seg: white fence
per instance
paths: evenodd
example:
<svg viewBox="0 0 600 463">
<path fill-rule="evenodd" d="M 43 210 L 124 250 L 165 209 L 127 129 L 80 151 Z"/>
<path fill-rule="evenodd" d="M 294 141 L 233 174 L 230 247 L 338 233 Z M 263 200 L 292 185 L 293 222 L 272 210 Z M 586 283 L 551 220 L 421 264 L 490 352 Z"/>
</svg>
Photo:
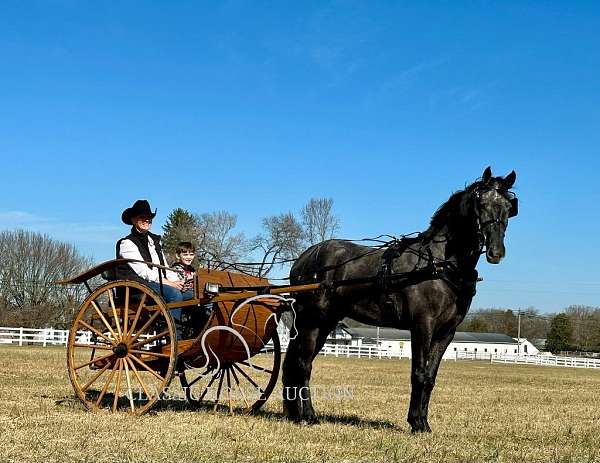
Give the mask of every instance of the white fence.
<svg viewBox="0 0 600 463">
<path fill-rule="evenodd" d="M 325 344 L 320 352 L 321 355 L 328 356 L 343 357 L 370 358 L 380 358 L 378 359 L 386 358 L 390 359 L 395 358 L 399 359 L 404 357 L 407 358 L 404 351 L 395 351 L 379 348 L 376 346 L 354 346 L 334 344 Z"/>
<path fill-rule="evenodd" d="M 56 346 L 66 345 L 68 341 L 69 330 L 61 330 L 50 328 L 38 329 L 24 328 L 0 327 L 0 345 L 12 344 L 21 346 L 28 345 Z M 87 331 L 79 331 L 76 340 L 79 343 L 91 343 L 91 332 Z M 140 336 L 140 338 L 148 338 L 157 333 L 148 333 Z M 109 333 L 103 333 L 105 334 L 110 337 Z M 148 344 L 149 347 L 154 344 Z"/>
<path fill-rule="evenodd" d="M 68 330 L 58 330 L 51 328 L 38 329 L 22 328 L 0 327 L 0 344 L 17 344 L 20 346 L 32 344 L 41 344 L 45 347 L 49 345 L 66 345 L 68 338 Z"/>
<path fill-rule="evenodd" d="M 492 363 L 523 364 L 576 368 L 585 368 L 600 369 L 600 359 L 577 357 L 570 357 L 543 355 L 525 356 L 509 355 L 504 354 L 500 355 L 495 355 L 491 360 Z"/>
<path fill-rule="evenodd" d="M 484 360 L 493 363 L 520 364 L 577 368 L 585 368 L 600 369 L 600 359 L 579 357 L 570 357 L 543 355 L 532 355 L 526 356 L 520 355 L 468 352 L 456 352 L 455 356 L 451 354 L 444 357 L 444 360 Z M 57 346 L 66 345 L 69 331 L 50 328 L 39 329 L 0 327 L 0 344 L 27 345 Z M 375 346 L 354 346 L 335 344 L 325 344 L 320 354 L 325 356 L 379 359 L 393 359 L 408 358 L 410 350 L 403 350 L 395 351 Z M 90 342 L 90 332 L 82 331 L 78 337 L 77 341 L 83 343 Z M 287 346 L 283 343 L 282 347 L 283 351 Z M 147 334 L 143 337 L 149 337 L 153 334 Z"/>
</svg>

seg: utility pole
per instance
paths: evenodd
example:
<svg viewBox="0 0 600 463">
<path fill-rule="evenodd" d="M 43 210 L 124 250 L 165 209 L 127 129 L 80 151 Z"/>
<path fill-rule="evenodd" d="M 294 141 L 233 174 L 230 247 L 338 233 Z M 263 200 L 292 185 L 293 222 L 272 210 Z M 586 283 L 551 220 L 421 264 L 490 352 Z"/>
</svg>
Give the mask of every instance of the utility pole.
<svg viewBox="0 0 600 463">
<path fill-rule="evenodd" d="M 520 356 L 520 346 L 521 340 L 520 342 L 521 336 L 521 310 L 519 307 L 518 312 L 518 335 L 517 339 L 518 345 L 518 356 Z"/>
</svg>

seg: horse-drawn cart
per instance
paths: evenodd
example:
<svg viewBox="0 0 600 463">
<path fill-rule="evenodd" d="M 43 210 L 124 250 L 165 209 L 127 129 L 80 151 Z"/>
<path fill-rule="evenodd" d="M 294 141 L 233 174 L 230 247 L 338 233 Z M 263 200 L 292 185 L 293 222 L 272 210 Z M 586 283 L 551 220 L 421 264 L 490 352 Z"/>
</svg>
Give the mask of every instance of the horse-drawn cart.
<svg viewBox="0 0 600 463">
<path fill-rule="evenodd" d="M 194 299 L 166 304 L 161 296 L 140 282 L 129 280 L 110 281 L 92 290 L 89 281 L 108 271 L 131 260 L 117 259 L 100 265 L 74 278 L 58 282 L 62 284 L 85 284 L 90 293 L 80 307 L 70 331 L 67 349 L 67 363 L 70 380 L 77 395 L 88 410 L 126 411 L 142 415 L 161 399 L 173 398 L 173 389 L 169 387 L 174 376 L 179 376 L 182 387 L 180 391 L 190 403 L 250 412 L 258 410 L 271 394 L 277 382 L 281 360 L 280 344 L 277 329 L 281 314 L 290 308 L 294 300 L 280 295 L 319 288 L 319 283 L 300 286 L 272 287 L 267 280 L 238 273 L 200 269 L 196 275 Z M 177 331 L 170 310 L 183 307 L 183 337 L 177 338 Z"/>
</svg>

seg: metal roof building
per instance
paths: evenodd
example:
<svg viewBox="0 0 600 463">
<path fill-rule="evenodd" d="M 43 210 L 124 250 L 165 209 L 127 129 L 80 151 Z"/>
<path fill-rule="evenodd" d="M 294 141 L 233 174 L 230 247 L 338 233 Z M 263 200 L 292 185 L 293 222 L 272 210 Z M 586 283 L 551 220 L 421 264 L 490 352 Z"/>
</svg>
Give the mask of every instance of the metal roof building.
<svg viewBox="0 0 600 463">
<path fill-rule="evenodd" d="M 496 333 L 457 332 L 444 357 L 449 358 L 456 357 L 458 353 L 481 354 L 482 356 L 494 354 L 509 354 L 534 355 L 539 353 L 538 348 L 522 337 L 520 343 L 514 338 L 504 334 Z M 391 328 L 363 327 L 351 327 L 342 321 L 330 336 L 327 342 L 355 346 L 377 346 L 381 349 L 387 349 L 395 352 L 400 351 L 404 357 L 411 357 L 410 345 L 411 337 L 410 331 Z"/>
</svg>

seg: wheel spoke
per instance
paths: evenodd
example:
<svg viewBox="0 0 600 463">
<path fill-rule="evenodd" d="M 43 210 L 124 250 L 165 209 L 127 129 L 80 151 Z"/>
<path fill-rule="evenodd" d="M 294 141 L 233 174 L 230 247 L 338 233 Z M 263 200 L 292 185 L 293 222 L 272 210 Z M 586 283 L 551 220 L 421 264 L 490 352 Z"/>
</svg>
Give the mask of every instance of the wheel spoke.
<svg viewBox="0 0 600 463">
<path fill-rule="evenodd" d="M 220 398 L 223 381 L 223 380 L 225 376 L 223 372 L 225 370 L 220 370 L 221 372 L 221 376 L 219 382 L 219 384 L 216 397 L 214 404 L 213 411 L 216 411 Z"/>
<path fill-rule="evenodd" d="M 114 356 L 114 353 L 111 353 L 104 356 L 93 359 L 85 363 L 78 366 L 74 367 L 74 370 L 78 370 L 86 366 L 90 365 L 94 363 L 100 362 L 113 356 Z"/>
<path fill-rule="evenodd" d="M 235 382 L 240 392 L 245 403 L 247 408 L 250 408 L 250 405 L 247 399 L 243 390 L 240 386 L 239 380 L 235 371 L 236 370 L 232 368 L 231 371 L 232 374 Z"/>
<path fill-rule="evenodd" d="M 95 406 L 98 407 L 107 391 L 114 375 L 116 370 L 115 371 L 114 366 L 109 375 L 109 376 L 103 387 L 101 392 L 96 402 L 95 401 Z"/>
<path fill-rule="evenodd" d="M 125 298 L 123 312 L 123 340 L 125 340 L 127 336 L 128 332 L 128 328 L 129 308 L 129 298 L 130 290 L 129 286 L 126 286 L 125 291 Z"/>
<path fill-rule="evenodd" d="M 78 323 L 82 325 L 94 333 L 107 341 L 112 344 L 114 344 L 114 339 L 111 339 L 92 326 L 88 324 L 84 321 L 79 319 Z"/>
<path fill-rule="evenodd" d="M 105 366 L 94 375 L 85 385 L 81 387 L 82 392 L 85 392 L 111 365 L 111 363 L 107 362 Z"/>
<path fill-rule="evenodd" d="M 147 355 L 155 357 L 166 358 L 170 358 L 170 355 L 161 353 L 154 352 L 149 350 L 130 350 L 129 352 L 137 354 Z"/>
<path fill-rule="evenodd" d="M 126 357 L 126 360 L 129 364 L 129 366 L 133 372 L 145 393 L 147 398 L 149 399 L 150 395 L 146 387 L 146 386 L 134 365 L 132 360 L 128 357 Z"/>
<path fill-rule="evenodd" d="M 188 383 L 187 383 L 189 388 L 190 387 L 197 382 L 205 377 L 205 374 L 209 372 L 211 368 L 207 368 L 207 369 L 193 380 Z"/>
<path fill-rule="evenodd" d="M 231 397 L 231 387 L 230 372 L 230 368 L 227 368 L 227 394 L 230 413 L 231 414 L 233 414 L 233 409 Z"/>
<path fill-rule="evenodd" d="M 152 369 L 144 362 L 140 359 L 134 356 L 130 356 L 130 358 L 140 365 L 149 372 L 153 374 L 155 377 L 161 381 L 165 381 L 165 378 L 161 377 L 157 372 Z"/>
<path fill-rule="evenodd" d="M 203 392 L 198 400 L 198 402 L 201 402 L 212 385 L 216 379 L 220 377 L 221 375 L 221 370 L 219 370 L 216 375 L 213 375 L 213 376 L 208 384 L 205 388 Z"/>
<path fill-rule="evenodd" d="M 240 361 L 239 364 L 242 364 L 256 370 L 262 371 L 267 373 L 272 374 L 272 370 L 267 369 L 259 366 L 257 365 L 253 365 L 245 361 Z"/>
<path fill-rule="evenodd" d="M 233 367 L 237 369 L 251 384 L 261 392 L 261 394 L 264 394 L 264 391 L 259 387 L 257 383 L 252 380 L 241 368 L 234 363 L 233 362 Z"/>
<path fill-rule="evenodd" d="M 118 401 L 119 397 L 121 380 L 122 370 L 122 360 L 120 357 L 118 360 L 118 365 L 117 378 L 115 388 L 112 408 L 112 412 L 115 413 L 117 409 Z"/>
<path fill-rule="evenodd" d="M 130 403 L 132 413 L 135 413 L 135 408 L 133 400 L 133 396 L 129 372 L 129 367 L 126 358 L 123 362 L 125 370 L 129 401 Z"/>
<path fill-rule="evenodd" d="M 167 335 L 169 335 L 169 331 L 165 330 L 157 335 L 151 337 L 137 342 L 130 347 L 132 348 L 136 348 L 152 342 L 161 338 Z"/>
<path fill-rule="evenodd" d="M 123 335 L 122 332 L 118 315 L 117 313 L 115 304 L 113 296 L 112 289 L 107 289 L 106 293 L 108 294 L 109 303 L 114 317 L 117 330 L 117 331 L 119 335 L 119 339 L 121 339 Z"/>
<path fill-rule="evenodd" d="M 141 334 L 145 332 L 145 331 L 151 324 L 161 313 L 160 311 L 156 311 L 148 320 L 143 326 L 137 334 L 133 335 L 133 336 L 130 341 L 131 342 L 135 341 Z"/>
<path fill-rule="evenodd" d="M 113 337 L 113 339 L 117 340 L 118 338 L 111 326 L 106 319 L 104 315 L 100 309 L 95 302 L 96 301 L 91 301 L 91 303 L 93 307 Z"/>
<path fill-rule="evenodd" d="M 73 347 L 86 348 L 102 350 L 111 350 L 112 352 L 113 347 L 111 346 L 107 346 L 103 344 L 86 344 L 77 343 L 73 344 Z"/>
<path fill-rule="evenodd" d="M 128 340 L 131 340 L 131 336 L 132 336 L 136 327 L 139 317 L 144 306 L 147 295 L 144 292 L 141 299 L 135 316 L 133 321 L 131 325 L 130 331 L 127 336 Z"/>
</svg>

